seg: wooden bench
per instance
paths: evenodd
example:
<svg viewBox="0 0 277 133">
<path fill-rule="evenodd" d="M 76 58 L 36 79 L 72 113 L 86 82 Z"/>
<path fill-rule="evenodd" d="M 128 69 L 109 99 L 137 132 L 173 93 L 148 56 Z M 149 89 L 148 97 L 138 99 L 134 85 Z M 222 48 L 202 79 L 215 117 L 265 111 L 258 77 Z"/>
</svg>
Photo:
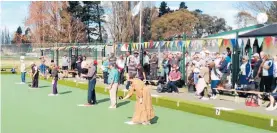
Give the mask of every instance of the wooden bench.
<svg viewBox="0 0 277 133">
<path fill-rule="evenodd" d="M 8 67 L 4 67 L 4 69 L 2 66 L 1 71 L 7 71 L 8 68 L 10 70 L 13 69 L 13 68 Z M 14 68 L 15 69 L 16 71 L 16 68 Z"/>
</svg>

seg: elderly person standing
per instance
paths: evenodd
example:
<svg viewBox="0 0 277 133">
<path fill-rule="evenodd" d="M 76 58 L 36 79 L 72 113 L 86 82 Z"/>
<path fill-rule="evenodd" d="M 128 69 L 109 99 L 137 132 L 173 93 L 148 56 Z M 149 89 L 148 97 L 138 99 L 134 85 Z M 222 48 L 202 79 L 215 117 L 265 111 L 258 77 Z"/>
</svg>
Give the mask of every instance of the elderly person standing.
<svg viewBox="0 0 277 133">
<path fill-rule="evenodd" d="M 261 79 L 258 73 L 261 63 L 263 62 L 258 53 L 255 53 L 253 56 L 253 57 L 255 61 L 254 60 L 253 70 L 253 74 L 255 85 L 255 89 L 257 89 L 258 91 L 260 82 Z M 262 55 L 263 55 L 263 52 L 259 53 Z"/>
<path fill-rule="evenodd" d="M 66 54 L 62 57 L 62 68 L 64 76 L 64 77 L 68 77 L 68 69 L 69 63 L 69 59 Z"/>
<path fill-rule="evenodd" d="M 149 77 L 150 73 L 150 60 L 148 55 L 146 51 L 144 51 L 143 58 L 143 68 L 145 72 L 147 79 Z"/>
<path fill-rule="evenodd" d="M 115 68 L 115 64 L 109 64 L 110 71 L 109 76 L 108 83 L 109 81 L 109 86 L 106 88 L 109 90 L 110 96 L 111 104 L 109 108 L 114 109 L 117 107 L 117 94 L 119 82 L 120 78 L 119 80 L 119 73 L 117 69 Z"/>
<path fill-rule="evenodd" d="M 126 90 L 129 90 L 130 84 L 130 80 L 136 76 L 138 72 L 137 67 L 138 64 L 136 64 L 135 57 L 134 56 L 130 56 L 129 59 L 130 61 L 128 67 L 127 65 L 128 69 L 128 79 L 126 87 Z"/>
<path fill-rule="evenodd" d="M 21 74 L 21 84 L 25 84 L 26 70 L 26 64 L 24 62 L 24 55 L 20 60 L 21 64 L 20 68 Z"/>
<path fill-rule="evenodd" d="M 162 66 L 163 68 L 161 74 L 161 78 L 162 76 L 165 80 L 166 82 L 168 80 L 169 66 L 169 62 L 168 55 L 166 54 L 164 54 L 164 58 L 162 62 Z"/>
<path fill-rule="evenodd" d="M 240 83 L 241 85 L 245 85 L 249 84 L 249 80 L 251 77 L 251 70 L 252 72 L 251 66 L 249 62 L 248 56 L 244 56 L 242 59 L 242 65 L 240 67 L 240 76 L 239 80 L 240 78 Z"/>
<path fill-rule="evenodd" d="M 216 67 L 214 62 L 210 62 L 209 65 L 211 69 L 212 69 L 210 73 L 211 73 L 211 82 L 212 96 L 209 98 L 214 99 L 216 99 L 216 95 L 217 93 L 216 89 L 219 84 L 220 84 L 220 80 L 222 76 L 222 74 L 217 67 Z"/>
<path fill-rule="evenodd" d="M 272 90 L 272 85 L 274 70 L 274 64 L 272 59 L 271 59 L 269 54 L 265 54 L 267 55 L 264 55 L 263 61 L 260 67 L 261 72 L 262 74 L 260 86 L 260 91 L 262 92 L 266 92 L 270 93 Z"/>
<path fill-rule="evenodd" d="M 85 105 L 91 106 L 97 104 L 95 90 L 96 80 L 97 68 L 97 64 L 98 64 L 96 60 L 92 63 L 90 63 L 90 65 L 88 67 L 88 73 L 82 76 L 88 79 L 88 97 L 87 102 L 89 102 Z"/>
<path fill-rule="evenodd" d="M 150 73 L 151 77 L 151 79 L 154 80 L 158 79 L 157 78 L 158 70 L 157 72 L 158 68 L 158 59 L 156 54 L 153 54 L 151 59 L 150 62 L 150 66 L 151 72 L 150 70 L 151 75 Z"/>
<path fill-rule="evenodd" d="M 52 93 L 47 96 L 57 96 L 58 94 L 57 88 L 58 78 L 58 66 L 56 65 L 55 64 L 52 70 L 51 77 L 53 78 L 52 81 Z"/>
<path fill-rule="evenodd" d="M 32 79 L 32 86 L 30 87 L 34 88 L 38 88 L 39 78 L 39 72 L 38 68 L 35 63 L 32 63 L 31 67 Z"/>
</svg>

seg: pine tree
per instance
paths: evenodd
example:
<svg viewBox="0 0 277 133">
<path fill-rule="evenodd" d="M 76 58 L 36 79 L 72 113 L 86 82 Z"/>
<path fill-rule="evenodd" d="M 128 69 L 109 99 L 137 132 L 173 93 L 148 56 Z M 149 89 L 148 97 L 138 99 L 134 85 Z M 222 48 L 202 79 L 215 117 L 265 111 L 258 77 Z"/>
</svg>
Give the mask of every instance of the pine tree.
<svg viewBox="0 0 277 133">
<path fill-rule="evenodd" d="M 159 17 L 160 17 L 165 14 L 169 12 L 168 9 L 167 3 L 164 1 L 162 1 L 159 8 Z"/>
<path fill-rule="evenodd" d="M 181 2 L 179 8 L 180 9 L 187 9 L 189 7 L 187 7 L 185 2 Z"/>
<path fill-rule="evenodd" d="M 22 33 L 22 30 L 20 26 L 16 29 L 18 30 L 15 32 L 19 35 L 23 34 Z"/>
</svg>

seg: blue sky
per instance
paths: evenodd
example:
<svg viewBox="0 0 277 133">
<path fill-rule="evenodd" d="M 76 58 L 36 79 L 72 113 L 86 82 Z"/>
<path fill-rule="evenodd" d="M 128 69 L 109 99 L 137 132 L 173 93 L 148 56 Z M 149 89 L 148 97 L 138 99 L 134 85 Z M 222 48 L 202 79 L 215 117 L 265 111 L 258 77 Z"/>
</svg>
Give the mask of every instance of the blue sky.
<svg viewBox="0 0 277 133">
<path fill-rule="evenodd" d="M 25 19 L 28 15 L 28 9 L 30 2 L 28 1 L 19 1 L 15 2 L 6 1 L 2 1 L 1 4 L 1 9 L 0 13 L 1 19 L 1 30 L 2 28 L 7 27 L 11 33 L 14 33 L 18 26 L 20 26 L 24 29 L 24 21 Z M 225 18 L 225 21 L 226 19 L 228 25 L 234 28 L 236 28 L 235 19 L 234 17 L 238 11 L 235 7 L 235 6 L 237 2 L 232 2 L 218 1 L 214 2 L 202 1 L 204 2 L 196 1 L 189 1 L 185 3 L 187 5 L 189 10 L 193 10 L 198 9 L 202 10 L 204 14 L 205 13 L 214 16 Z M 169 7 L 172 9 L 176 9 L 179 7 L 180 1 L 176 2 L 170 1 L 171 2 L 167 2 Z M 157 1 L 156 1 L 155 4 L 158 8 L 161 2 Z"/>
</svg>

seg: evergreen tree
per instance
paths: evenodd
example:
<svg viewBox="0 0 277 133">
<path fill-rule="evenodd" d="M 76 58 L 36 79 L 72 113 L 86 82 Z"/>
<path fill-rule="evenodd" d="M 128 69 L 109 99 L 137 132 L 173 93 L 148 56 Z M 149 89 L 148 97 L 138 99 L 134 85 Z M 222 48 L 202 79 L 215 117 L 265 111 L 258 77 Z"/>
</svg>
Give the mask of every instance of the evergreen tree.
<svg viewBox="0 0 277 133">
<path fill-rule="evenodd" d="M 19 35 L 23 34 L 22 33 L 22 30 L 20 26 L 16 29 L 18 30 L 15 32 Z"/>
<path fill-rule="evenodd" d="M 185 2 L 181 2 L 179 8 L 180 9 L 187 9 L 189 7 L 187 7 Z"/>
<path fill-rule="evenodd" d="M 165 14 L 169 12 L 169 10 L 167 9 L 169 9 L 166 2 L 164 1 L 162 1 L 159 8 L 159 17 L 160 17 Z"/>
</svg>

